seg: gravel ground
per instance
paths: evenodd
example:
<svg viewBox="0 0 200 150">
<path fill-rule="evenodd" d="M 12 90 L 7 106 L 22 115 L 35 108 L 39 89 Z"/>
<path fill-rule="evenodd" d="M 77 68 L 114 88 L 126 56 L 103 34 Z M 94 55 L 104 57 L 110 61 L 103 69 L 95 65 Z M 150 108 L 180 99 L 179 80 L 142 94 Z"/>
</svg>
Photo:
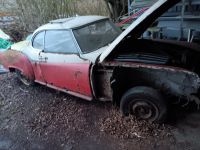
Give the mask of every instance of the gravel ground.
<svg viewBox="0 0 200 150">
<path fill-rule="evenodd" d="M 196 140 L 200 138 L 199 132 L 200 118 L 199 112 L 183 112 L 181 109 L 179 113 L 173 113 L 172 122 L 170 125 L 161 125 L 151 124 L 144 121 L 139 121 L 132 117 L 122 117 L 117 108 L 115 108 L 111 103 L 95 102 L 97 101 L 88 102 L 48 88 L 37 84 L 31 87 L 26 87 L 19 82 L 14 74 L 8 74 L 4 75 L 0 75 L 0 150 L 47 150 L 45 149 L 54 150 L 67 150 L 80 149 L 91 150 L 95 149 L 100 150 L 104 150 L 139 149 L 200 149 L 200 143 Z M 176 121 L 174 123 L 173 117 Z"/>
</svg>

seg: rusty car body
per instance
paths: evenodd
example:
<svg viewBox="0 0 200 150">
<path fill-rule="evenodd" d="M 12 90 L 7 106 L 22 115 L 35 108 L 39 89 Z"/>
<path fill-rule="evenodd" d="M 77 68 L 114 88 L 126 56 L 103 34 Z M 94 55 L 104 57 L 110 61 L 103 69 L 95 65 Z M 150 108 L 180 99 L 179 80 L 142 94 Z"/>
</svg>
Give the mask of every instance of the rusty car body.
<svg viewBox="0 0 200 150">
<path fill-rule="evenodd" d="M 161 40 L 152 40 L 140 38 L 142 34 L 154 21 L 158 17 L 180 0 L 159 0 L 139 18 L 124 31 L 121 33 L 107 17 L 95 16 L 82 16 L 52 21 L 48 24 L 37 29 L 33 34 L 31 42 L 23 42 L 17 45 L 13 45 L 10 49 L 0 54 L 0 62 L 8 69 L 12 72 L 17 72 L 20 78 L 26 85 L 30 85 L 33 81 L 79 97 L 90 101 L 94 99 L 102 101 L 112 101 L 120 106 L 121 111 L 126 115 L 133 114 L 139 118 L 157 122 L 162 122 L 165 118 L 168 109 L 167 104 L 170 100 L 166 97 L 175 97 L 182 100 L 195 101 L 199 106 L 200 69 L 199 65 L 200 61 L 200 44 L 182 42 Z"/>
</svg>

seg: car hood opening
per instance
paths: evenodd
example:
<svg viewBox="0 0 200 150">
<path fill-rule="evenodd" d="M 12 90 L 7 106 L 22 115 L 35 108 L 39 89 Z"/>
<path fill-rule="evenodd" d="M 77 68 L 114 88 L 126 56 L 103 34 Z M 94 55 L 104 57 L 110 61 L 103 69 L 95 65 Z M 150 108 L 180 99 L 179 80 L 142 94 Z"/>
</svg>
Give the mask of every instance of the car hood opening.
<svg viewBox="0 0 200 150">
<path fill-rule="evenodd" d="M 135 21 L 123 32 L 111 43 L 107 49 L 103 52 L 99 58 L 99 63 L 103 62 L 113 51 L 116 47 L 118 45 L 127 37 L 130 36 L 135 39 L 139 38 L 154 21 L 165 12 L 170 8 L 179 2 L 181 0 L 158 0 L 158 2 L 157 2 L 145 12 Z"/>
</svg>

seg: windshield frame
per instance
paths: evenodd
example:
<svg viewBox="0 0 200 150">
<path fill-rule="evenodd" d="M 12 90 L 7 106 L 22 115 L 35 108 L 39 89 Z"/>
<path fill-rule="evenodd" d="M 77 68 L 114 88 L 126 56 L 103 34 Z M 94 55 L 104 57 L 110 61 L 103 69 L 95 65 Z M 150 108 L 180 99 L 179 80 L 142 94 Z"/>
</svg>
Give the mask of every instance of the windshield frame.
<svg viewBox="0 0 200 150">
<path fill-rule="evenodd" d="M 122 30 L 116 26 L 115 25 L 109 18 L 104 18 L 106 19 L 103 19 L 93 22 L 86 24 L 82 26 L 76 27 L 72 29 L 73 36 L 79 48 L 81 54 L 88 54 L 96 51 L 103 47 L 105 47 L 107 45 L 111 44 L 122 32 Z M 109 43 L 101 47 L 99 47 L 91 51 L 87 52 L 86 51 L 84 52 L 81 47 L 74 33 L 75 30 L 78 30 L 86 27 L 97 23 L 103 22 L 105 21 L 109 21 L 111 26 L 113 27 L 113 29 L 119 33 L 117 37 L 116 35 L 116 38 L 112 41 Z"/>
</svg>

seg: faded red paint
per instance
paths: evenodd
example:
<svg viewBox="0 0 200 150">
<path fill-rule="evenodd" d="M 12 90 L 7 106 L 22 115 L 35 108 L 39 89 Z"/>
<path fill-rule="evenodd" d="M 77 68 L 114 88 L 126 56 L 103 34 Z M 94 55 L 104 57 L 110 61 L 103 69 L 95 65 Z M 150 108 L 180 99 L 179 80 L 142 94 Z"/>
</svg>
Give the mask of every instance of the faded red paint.
<svg viewBox="0 0 200 150">
<path fill-rule="evenodd" d="M 44 84 L 45 84 L 45 82 L 44 78 L 42 74 L 41 68 L 39 64 L 39 62 L 32 62 L 32 66 L 34 71 L 35 79 L 35 80 Z"/>
<path fill-rule="evenodd" d="M 26 56 L 22 53 L 18 51 L 10 50 L 8 50 L 2 53 L 0 53 L 0 64 L 2 64 L 5 68 L 10 69 L 12 68 L 20 70 L 22 73 L 24 75 L 30 79 L 32 80 L 36 79 L 34 78 L 34 74 L 33 69 L 31 63 L 27 57 L 28 56 Z"/>
<path fill-rule="evenodd" d="M 90 64 L 88 63 L 49 63 L 41 62 L 40 65 L 41 73 L 45 82 L 48 84 L 64 89 L 78 93 L 91 97 L 92 97 L 92 93 L 91 91 L 89 74 Z"/>
<path fill-rule="evenodd" d="M 83 63 L 58 63 L 36 62 L 30 62 L 30 60 L 22 53 L 18 51 L 8 50 L 3 53 L 0 54 L 0 63 L 2 64 L 8 69 L 12 68 L 20 70 L 26 76 L 30 79 L 35 80 L 41 83 L 48 84 L 59 88 L 65 90 L 70 91 L 84 95 L 92 98 L 92 93 L 90 85 L 90 73 L 89 68 L 90 70 L 90 64 L 89 62 Z"/>
</svg>

